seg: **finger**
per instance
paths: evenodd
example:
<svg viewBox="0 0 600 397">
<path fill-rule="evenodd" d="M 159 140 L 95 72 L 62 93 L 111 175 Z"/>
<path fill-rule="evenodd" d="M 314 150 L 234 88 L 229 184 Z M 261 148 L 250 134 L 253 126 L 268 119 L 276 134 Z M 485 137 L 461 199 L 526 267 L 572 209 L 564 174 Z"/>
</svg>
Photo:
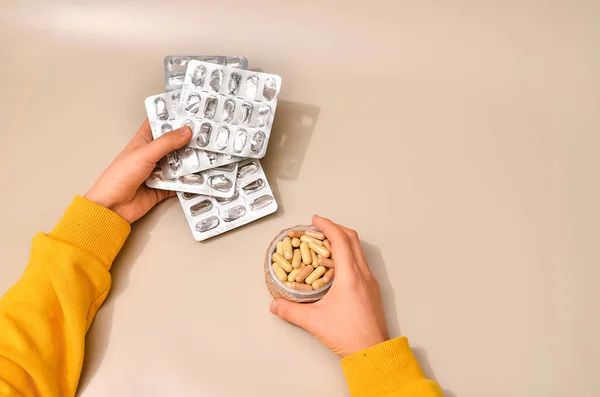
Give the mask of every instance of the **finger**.
<svg viewBox="0 0 600 397">
<path fill-rule="evenodd" d="M 148 143 L 153 140 L 153 138 L 150 124 L 148 118 L 146 118 L 142 125 L 136 134 L 136 136 L 142 139 L 147 143 Z"/>
<path fill-rule="evenodd" d="M 153 189 L 156 191 L 157 199 L 157 203 L 167 199 L 176 195 L 176 192 L 174 191 L 158 189 Z"/>
<path fill-rule="evenodd" d="M 330 242 L 333 247 L 336 243 L 340 245 L 347 244 L 347 236 L 340 227 L 329 219 L 314 215 L 312 221 L 312 225 L 324 233 L 327 238 Z"/>
<path fill-rule="evenodd" d="M 142 184 L 138 190 L 135 200 L 140 205 L 138 206 L 142 211 L 139 215 L 135 220 L 139 218 L 144 215 L 160 202 L 165 200 L 168 198 L 173 196 L 175 192 L 164 190 L 158 189 L 154 189 Z"/>
<path fill-rule="evenodd" d="M 329 219 L 314 215 L 312 223 L 318 230 L 322 231 L 330 242 L 332 254 L 337 268 L 342 276 L 344 272 L 344 269 L 354 271 L 354 255 L 347 235 L 340 227 Z"/>
<path fill-rule="evenodd" d="M 163 135 L 144 146 L 138 149 L 140 152 L 140 156 L 143 161 L 152 163 L 153 164 L 157 162 L 169 153 L 186 145 L 190 140 L 192 136 L 192 132 L 189 126 L 184 126 L 184 127 L 171 131 Z"/>
<path fill-rule="evenodd" d="M 350 245 L 358 265 L 361 270 L 365 270 L 370 272 L 362 247 L 358 233 L 354 230 L 345 227 L 341 225 L 338 225 L 347 236 L 350 242 Z"/>
<path fill-rule="evenodd" d="M 294 303 L 283 299 L 275 299 L 270 306 L 270 311 L 282 319 L 299 326 L 309 332 L 313 332 L 313 322 L 315 307 L 309 304 Z"/>
</svg>

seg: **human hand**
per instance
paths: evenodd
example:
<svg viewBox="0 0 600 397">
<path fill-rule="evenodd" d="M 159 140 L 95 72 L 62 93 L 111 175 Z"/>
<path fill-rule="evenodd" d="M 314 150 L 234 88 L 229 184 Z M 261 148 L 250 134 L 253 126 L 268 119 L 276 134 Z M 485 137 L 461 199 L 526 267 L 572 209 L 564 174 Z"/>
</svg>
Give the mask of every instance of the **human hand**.
<svg viewBox="0 0 600 397">
<path fill-rule="evenodd" d="M 152 137 L 149 121 L 146 119 L 132 140 L 103 173 L 84 197 L 89 200 L 112 210 L 129 222 L 133 223 L 144 215 L 158 203 L 166 198 L 174 196 L 176 192 L 149 188 L 144 183 L 154 169 L 158 161 L 171 151 L 181 148 L 189 142 L 192 136 L 192 130 L 187 126 L 166 133 L 155 140 Z"/>
<path fill-rule="evenodd" d="M 384 313 L 379 285 L 371 272 L 364 256 L 358 235 L 355 231 L 336 224 L 329 220 L 315 215 L 312 222 L 313 226 L 323 232 L 331 244 L 332 258 L 334 259 L 335 277 L 332 286 L 323 299 L 311 304 L 293 303 L 281 298 L 271 302 L 270 311 L 281 318 L 297 325 L 316 336 L 321 342 L 333 352 L 343 357 L 390 339 Z"/>
</svg>

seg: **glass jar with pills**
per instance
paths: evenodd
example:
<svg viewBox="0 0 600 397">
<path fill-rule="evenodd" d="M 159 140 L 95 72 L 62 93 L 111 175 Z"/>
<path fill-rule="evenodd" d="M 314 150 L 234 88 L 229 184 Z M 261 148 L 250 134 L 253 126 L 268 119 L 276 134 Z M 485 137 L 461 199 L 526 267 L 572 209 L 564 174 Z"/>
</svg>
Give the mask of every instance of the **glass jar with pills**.
<svg viewBox="0 0 600 397">
<path fill-rule="evenodd" d="M 265 254 L 265 260 L 264 269 L 267 286 L 273 298 L 283 298 L 291 301 L 305 303 L 317 301 L 325 295 L 331 286 L 334 276 L 334 269 L 330 243 L 324 234 L 311 226 L 305 225 L 300 225 L 282 230 L 271 242 Z"/>
</svg>

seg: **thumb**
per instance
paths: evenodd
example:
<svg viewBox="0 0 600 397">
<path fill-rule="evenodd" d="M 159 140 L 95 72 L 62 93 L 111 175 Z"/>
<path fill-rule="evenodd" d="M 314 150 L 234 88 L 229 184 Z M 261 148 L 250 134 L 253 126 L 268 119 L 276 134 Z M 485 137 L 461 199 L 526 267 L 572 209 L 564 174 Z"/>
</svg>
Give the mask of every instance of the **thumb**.
<svg viewBox="0 0 600 397">
<path fill-rule="evenodd" d="M 307 331 L 312 332 L 312 321 L 315 308 L 312 305 L 308 304 L 293 303 L 284 299 L 275 299 L 270 306 L 270 311 L 282 319 L 299 326 Z"/>
<path fill-rule="evenodd" d="M 184 126 L 184 127 L 168 132 L 139 149 L 140 151 L 140 155 L 143 160 L 154 164 L 169 153 L 186 145 L 192 139 L 192 129 L 188 126 Z"/>
</svg>

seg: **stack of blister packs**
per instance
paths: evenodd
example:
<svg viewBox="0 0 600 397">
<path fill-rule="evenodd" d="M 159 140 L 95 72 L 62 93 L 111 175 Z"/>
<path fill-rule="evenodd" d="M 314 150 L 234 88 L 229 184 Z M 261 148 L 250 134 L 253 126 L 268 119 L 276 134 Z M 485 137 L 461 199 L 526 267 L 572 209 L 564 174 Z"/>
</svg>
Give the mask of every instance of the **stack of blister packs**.
<svg viewBox="0 0 600 397">
<path fill-rule="evenodd" d="M 242 56 L 167 56 L 164 61 L 166 92 L 146 98 L 145 105 L 154 139 L 169 131 L 187 125 L 193 130 L 193 136 L 188 146 L 167 155 L 146 182 L 149 187 L 176 191 L 194 238 L 201 241 L 243 225 L 277 211 L 277 204 L 259 160 L 266 152 L 281 86 L 281 76 L 248 71 L 248 60 Z"/>
</svg>

